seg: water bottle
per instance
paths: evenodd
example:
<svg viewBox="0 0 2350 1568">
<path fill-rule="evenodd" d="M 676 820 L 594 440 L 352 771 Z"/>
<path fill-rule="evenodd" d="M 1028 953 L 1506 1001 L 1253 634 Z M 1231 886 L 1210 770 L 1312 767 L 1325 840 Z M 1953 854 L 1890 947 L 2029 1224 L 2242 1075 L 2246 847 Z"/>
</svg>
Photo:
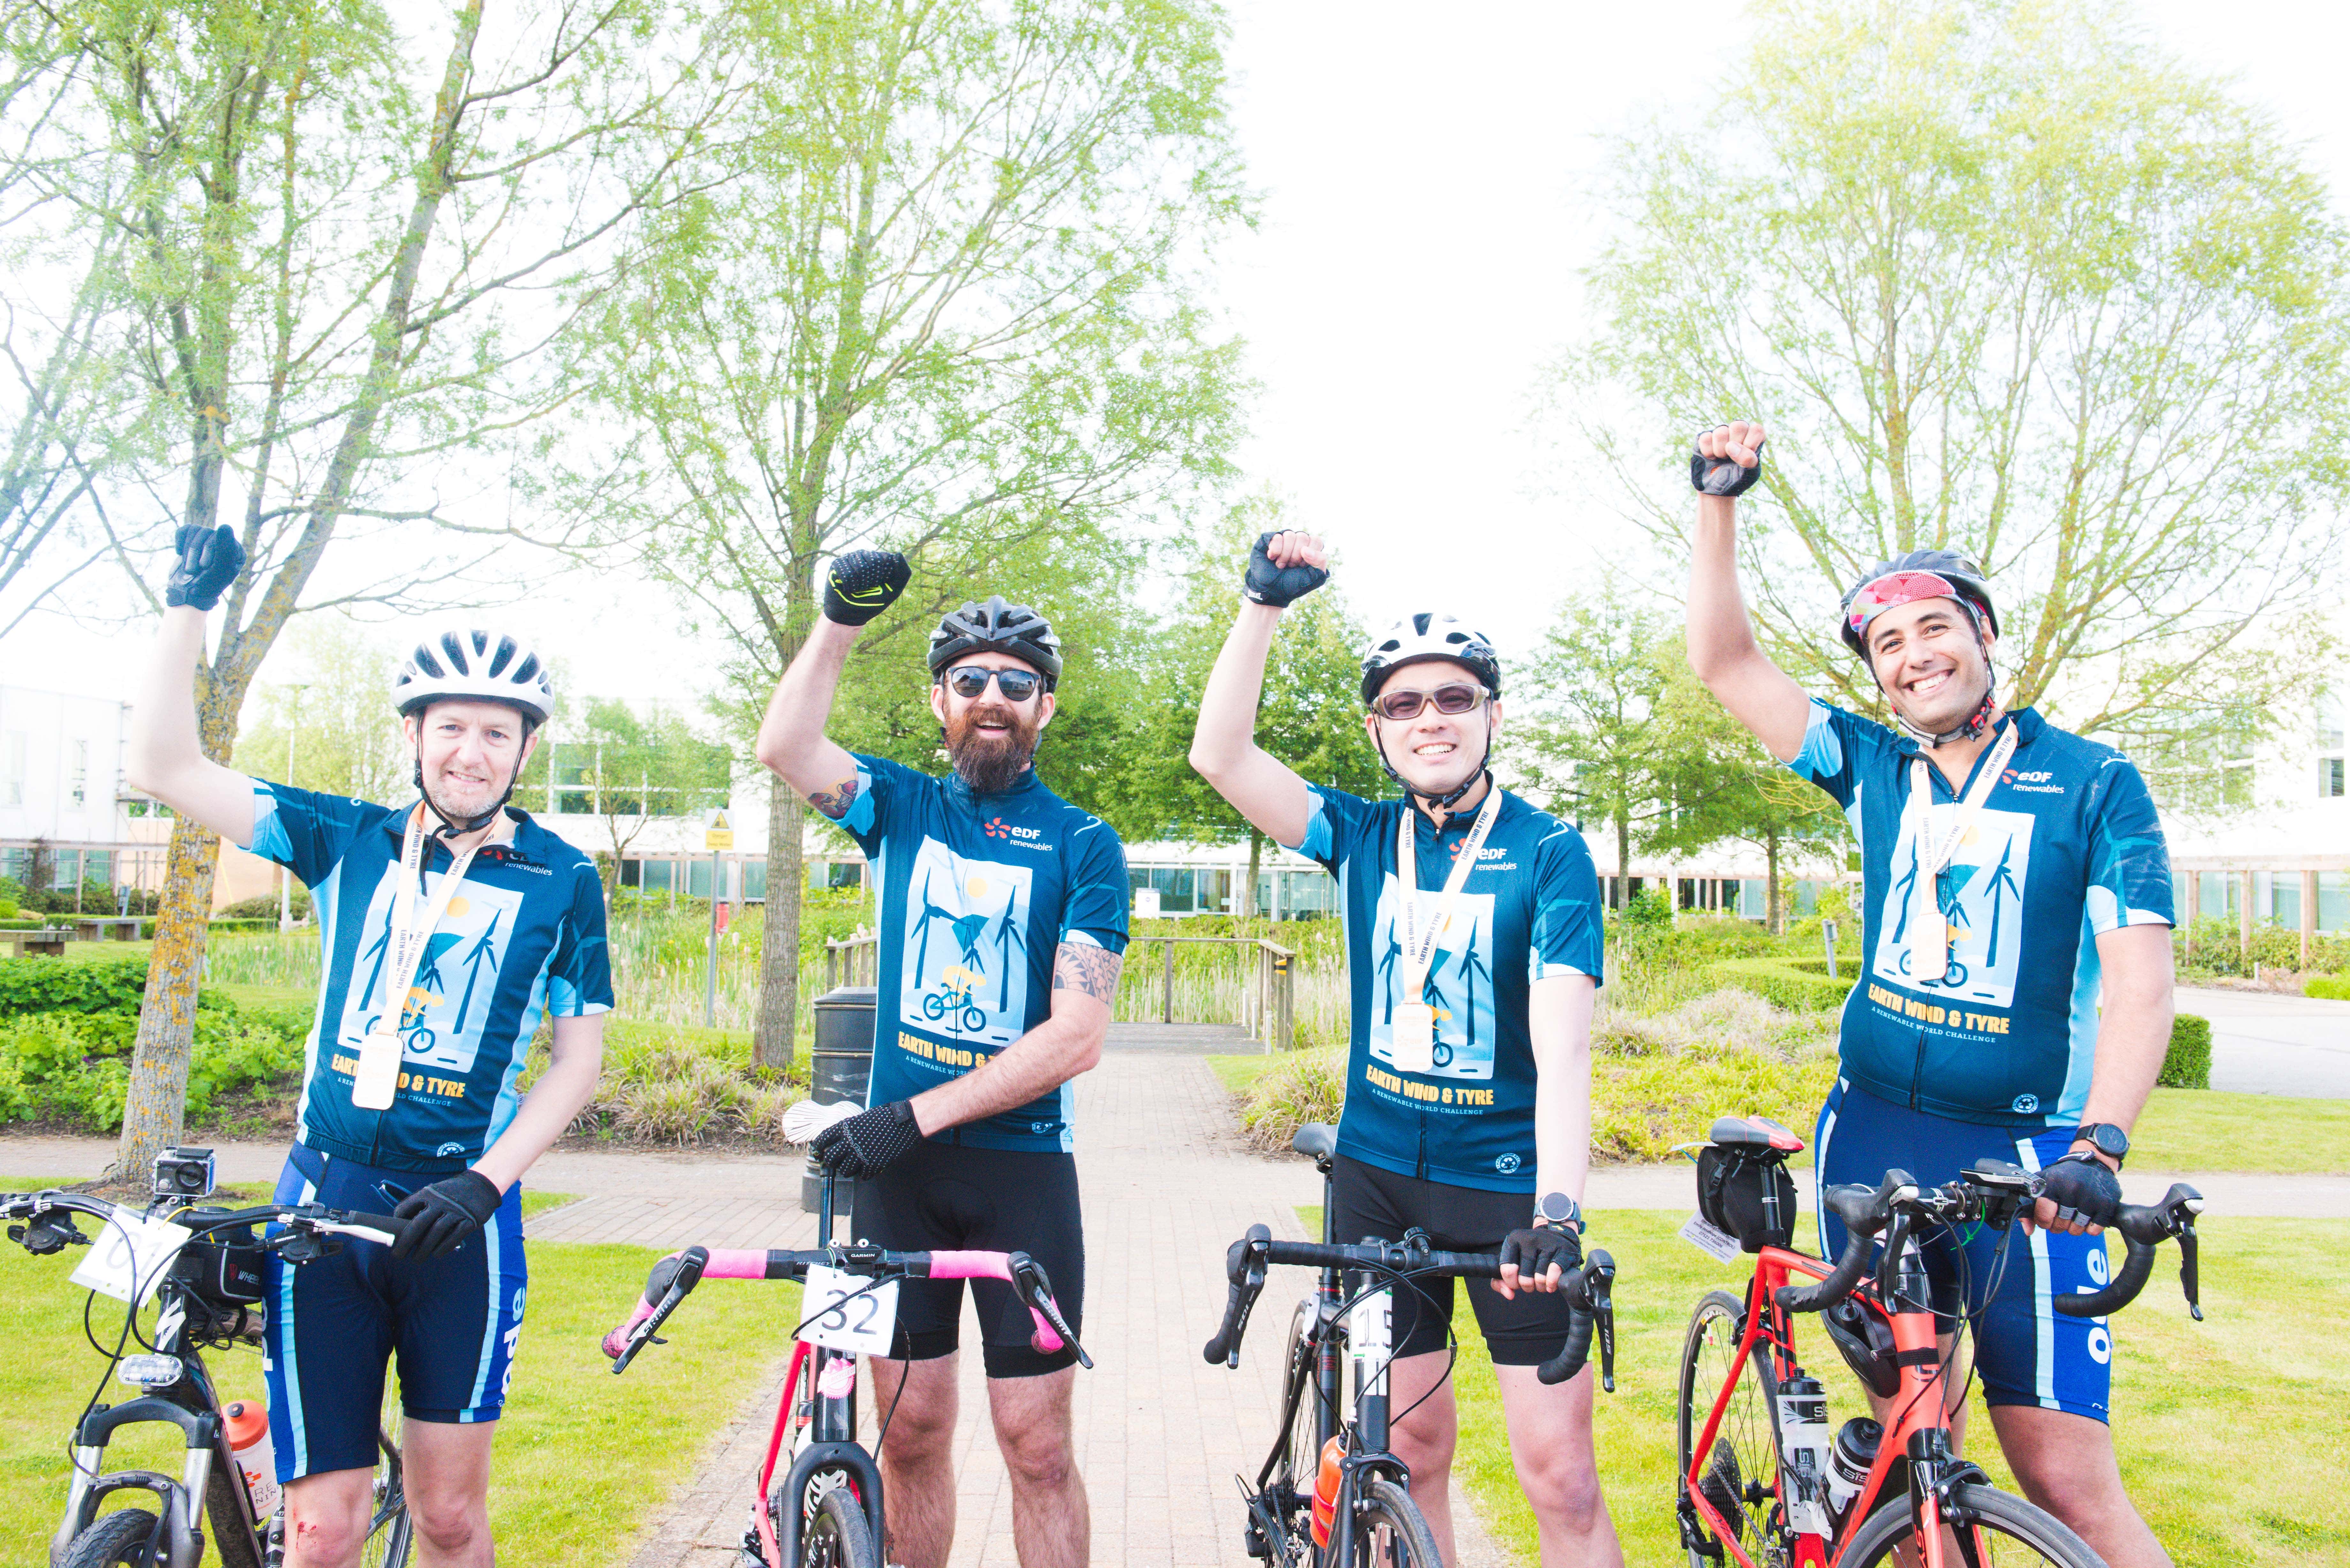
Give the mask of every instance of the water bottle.
<svg viewBox="0 0 2350 1568">
<path fill-rule="evenodd" d="M 1316 1548 L 1326 1548 L 1333 1530 L 1341 1479 L 1341 1466 L 1346 1446 L 1341 1438 L 1334 1437 L 1326 1441 L 1321 1453 L 1312 1507 L 1310 1529 Z"/>
<path fill-rule="evenodd" d="M 246 1487 L 255 1521 L 266 1519 L 276 1511 L 281 1502 L 281 1489 L 275 1474 L 274 1451 L 266 1407 L 259 1401 L 235 1401 L 225 1406 L 223 1411 L 231 1451 Z"/>
<path fill-rule="evenodd" d="M 1869 1417 L 1856 1417 L 1846 1421 L 1837 1433 L 1830 1455 L 1826 1479 L 1828 1508 L 1840 1522 L 1858 1496 L 1875 1463 L 1882 1438 L 1881 1424 Z"/>
<path fill-rule="evenodd" d="M 1777 1397 L 1782 1459 L 1783 1501 L 1790 1528 L 1798 1533 L 1826 1536 L 1832 1528 L 1826 1500 L 1826 1477 L 1831 1443 L 1824 1387 L 1817 1380 L 1798 1375 L 1779 1384 Z"/>
</svg>

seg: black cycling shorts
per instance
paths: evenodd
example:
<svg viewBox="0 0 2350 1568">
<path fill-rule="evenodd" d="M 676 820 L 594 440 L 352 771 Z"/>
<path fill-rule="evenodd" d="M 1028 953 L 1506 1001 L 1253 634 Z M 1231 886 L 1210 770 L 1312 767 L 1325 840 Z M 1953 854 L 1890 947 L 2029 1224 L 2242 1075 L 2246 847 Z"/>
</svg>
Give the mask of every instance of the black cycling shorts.
<svg viewBox="0 0 2350 1568">
<path fill-rule="evenodd" d="M 1066 1153 L 999 1150 L 924 1142 L 877 1179 L 858 1184 L 851 1224 L 856 1236 L 893 1251 L 966 1250 L 1025 1251 L 1045 1270 L 1063 1315 L 1082 1337 L 1084 1253 L 1074 1156 Z M 970 1281 L 979 1318 L 986 1375 L 996 1379 L 1041 1376 L 1075 1365 L 1074 1352 L 1038 1353 L 1030 1344 L 1035 1321 L 1011 1284 L 997 1280 Z M 928 1361 L 957 1350 L 964 1281 L 907 1279 L 899 1286 L 895 1359 Z"/>
<path fill-rule="evenodd" d="M 1532 1194 L 1496 1192 L 1423 1180 L 1385 1170 L 1341 1154 L 1336 1158 L 1332 1190 L 1337 1242 L 1353 1245 L 1368 1238 L 1395 1242 L 1410 1228 L 1423 1230 L 1437 1251 L 1496 1252 L 1507 1233 L 1532 1222 Z M 1539 1366 L 1564 1350 L 1570 1327 L 1567 1299 L 1563 1293 L 1520 1291 L 1514 1299 L 1503 1297 L 1489 1280 L 1467 1280 L 1470 1301 L 1494 1365 Z M 1445 1350 L 1453 1313 L 1454 1279 L 1424 1276 L 1396 1291 L 1393 1320 L 1395 1354 L 1399 1357 Z"/>
</svg>

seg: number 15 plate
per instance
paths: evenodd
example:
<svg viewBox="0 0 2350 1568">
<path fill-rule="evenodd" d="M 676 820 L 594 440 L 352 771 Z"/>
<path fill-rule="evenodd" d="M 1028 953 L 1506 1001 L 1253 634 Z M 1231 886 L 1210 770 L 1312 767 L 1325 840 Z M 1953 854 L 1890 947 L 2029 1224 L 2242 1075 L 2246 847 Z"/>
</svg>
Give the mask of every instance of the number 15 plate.
<svg viewBox="0 0 2350 1568">
<path fill-rule="evenodd" d="M 810 1266 L 806 1275 L 802 1316 L 808 1321 L 797 1336 L 805 1342 L 856 1355 L 886 1357 L 890 1353 L 895 1320 L 899 1282 L 893 1279 L 876 1286 L 871 1279 L 821 1266 Z"/>
</svg>

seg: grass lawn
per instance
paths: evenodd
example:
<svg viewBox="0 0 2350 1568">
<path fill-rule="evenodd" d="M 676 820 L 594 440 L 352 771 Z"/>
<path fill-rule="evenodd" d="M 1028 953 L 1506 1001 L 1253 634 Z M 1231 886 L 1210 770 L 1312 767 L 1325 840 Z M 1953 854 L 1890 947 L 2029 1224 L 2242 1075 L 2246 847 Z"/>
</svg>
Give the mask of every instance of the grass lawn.
<svg viewBox="0 0 2350 1568">
<path fill-rule="evenodd" d="M 2155 1532 L 2181 1565 L 2350 1563 L 2350 1527 L 2343 1524 L 2336 1492 L 2342 1411 L 2350 1402 L 2350 1372 L 2337 1354 L 2335 1325 L 2350 1309 L 2350 1221 L 2211 1218 L 2201 1223 L 2203 1324 L 2187 1317 L 2169 1250 L 2143 1296 L 2118 1322 L 2115 1423 L 2125 1480 Z M 1617 1394 L 1599 1396 L 1596 1424 L 1602 1480 L 1630 1563 L 1658 1563 L 1679 1560 L 1673 1511 L 1678 1358 L 1690 1310 L 1708 1288 L 1742 1289 L 1743 1279 L 1677 1238 L 1679 1217 L 1634 1210 L 1594 1213 L 1593 1237 L 1617 1259 Z M 1508 1549 L 1533 1563 L 1534 1521 L 1514 1480 L 1494 1376 L 1464 1296 L 1455 1326 L 1462 1348 L 1455 1376 L 1462 1427 L 1456 1470 Z M 1806 1367 L 1828 1384 L 1833 1424 L 1867 1411 L 1860 1388 L 1814 1324 L 1802 1325 L 1796 1343 L 1816 1348 Z M 1969 1452 L 2010 1490 L 2013 1479 L 1999 1459 L 1979 1391 L 1970 1401 Z M 1319 1209 L 1300 1209 L 1308 1229 L 1319 1231 Z"/>
<path fill-rule="evenodd" d="M 598 1340 L 629 1310 L 659 1251 L 639 1247 L 544 1244 L 530 1247 L 531 1296 L 512 1395 L 500 1432 L 491 1505 L 501 1563 L 511 1565 L 618 1563 L 635 1531 L 691 1479 L 704 1446 L 784 1349 L 799 1287 L 721 1282 L 700 1291 L 671 1323 L 667 1345 L 649 1349 L 621 1379 L 611 1376 Z M 3 1563 L 42 1563 L 65 1496 L 64 1440 L 106 1366 L 82 1337 L 83 1292 L 68 1283 L 69 1258 L 37 1259 L 11 1245 L 0 1246 L 0 1316 L 12 1324 L 15 1351 L 0 1366 L 0 1560 Z M 109 1450 L 109 1468 L 181 1469 L 176 1432 L 128 1431 Z M 264 1384 L 257 1351 L 210 1352 L 209 1364 L 228 1397 L 262 1397 Z M 121 1325 L 113 1303 L 99 1298 L 91 1318 L 109 1345 Z M 526 1212 L 568 1200 L 564 1194 L 527 1194 Z M 109 1382 L 99 1393 L 111 1403 L 130 1392 Z M 0 1189 L 22 1189 L 40 1183 L 0 1180 Z"/>
</svg>

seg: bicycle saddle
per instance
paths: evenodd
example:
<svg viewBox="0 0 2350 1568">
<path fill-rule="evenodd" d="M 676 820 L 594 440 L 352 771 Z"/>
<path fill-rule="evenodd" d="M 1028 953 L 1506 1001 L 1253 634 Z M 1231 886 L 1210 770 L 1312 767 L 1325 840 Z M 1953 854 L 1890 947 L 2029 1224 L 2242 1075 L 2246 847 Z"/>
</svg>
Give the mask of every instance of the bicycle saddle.
<svg viewBox="0 0 2350 1568">
<path fill-rule="evenodd" d="M 1775 1149 L 1786 1153 L 1800 1151 L 1804 1147 L 1803 1141 L 1790 1130 L 1764 1117 L 1757 1116 L 1745 1117 L 1725 1116 L 1716 1120 L 1710 1130 L 1709 1140 L 1718 1146 Z"/>
<path fill-rule="evenodd" d="M 1294 1150 L 1320 1161 L 1331 1158 L 1335 1153 L 1336 1129 L 1328 1124 L 1311 1123 L 1301 1126 L 1294 1136 L 1292 1145 Z"/>
</svg>

